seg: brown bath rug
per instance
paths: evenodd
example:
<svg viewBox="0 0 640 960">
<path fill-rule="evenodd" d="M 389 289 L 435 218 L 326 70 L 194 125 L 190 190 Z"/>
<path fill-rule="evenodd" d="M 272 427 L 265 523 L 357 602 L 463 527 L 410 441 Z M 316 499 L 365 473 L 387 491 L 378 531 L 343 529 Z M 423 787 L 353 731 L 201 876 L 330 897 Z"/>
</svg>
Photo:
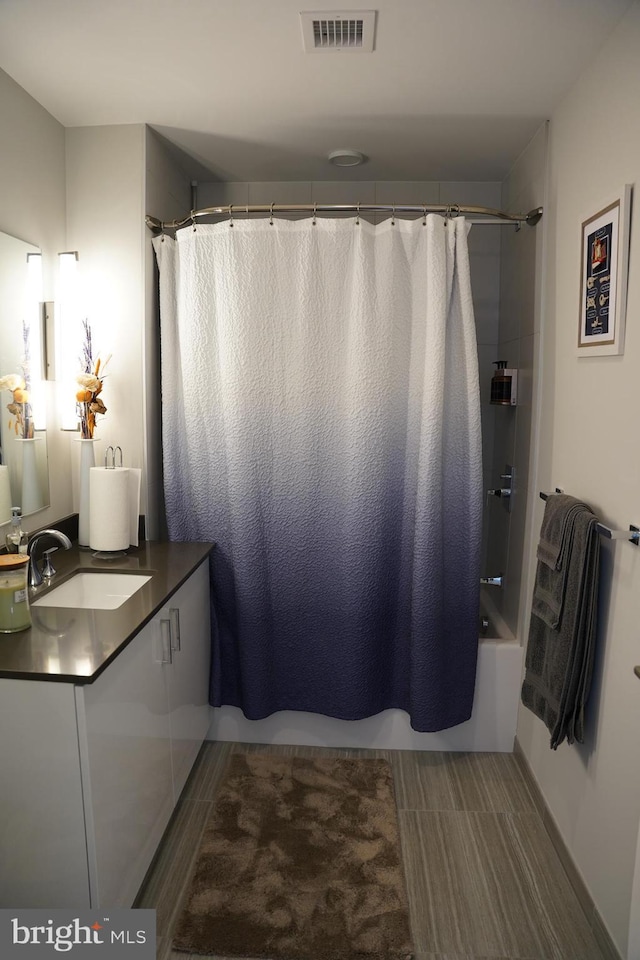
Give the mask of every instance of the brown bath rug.
<svg viewBox="0 0 640 960">
<path fill-rule="evenodd" d="M 276 960 L 411 960 L 412 950 L 391 773 L 387 760 L 374 759 L 311 759 L 254 754 L 233 756 L 201 841 L 195 871 L 174 938 L 173 949 L 206 957 L 237 957 Z"/>
</svg>

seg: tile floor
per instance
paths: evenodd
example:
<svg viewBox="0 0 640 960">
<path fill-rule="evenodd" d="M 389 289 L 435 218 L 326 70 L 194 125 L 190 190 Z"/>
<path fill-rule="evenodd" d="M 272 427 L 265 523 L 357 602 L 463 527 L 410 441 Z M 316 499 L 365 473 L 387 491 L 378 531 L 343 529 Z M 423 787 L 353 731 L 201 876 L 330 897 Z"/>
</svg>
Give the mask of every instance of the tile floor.
<svg viewBox="0 0 640 960">
<path fill-rule="evenodd" d="M 172 933 L 194 862 L 199 841 L 230 753 L 259 751 L 301 755 L 385 756 L 392 764 L 416 960 L 603 960 L 603 956 L 548 836 L 513 755 L 347 750 L 220 743 L 205 743 L 135 905 L 157 909 L 158 960 L 185 959 L 171 950 Z"/>
</svg>

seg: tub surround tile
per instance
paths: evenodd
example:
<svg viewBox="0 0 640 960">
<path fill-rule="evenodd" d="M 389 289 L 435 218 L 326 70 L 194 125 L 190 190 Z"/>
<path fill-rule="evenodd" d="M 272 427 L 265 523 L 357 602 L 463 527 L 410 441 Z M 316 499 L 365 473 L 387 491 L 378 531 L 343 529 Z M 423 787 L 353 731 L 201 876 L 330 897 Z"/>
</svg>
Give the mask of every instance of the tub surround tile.
<svg viewBox="0 0 640 960">
<path fill-rule="evenodd" d="M 488 181 L 477 182 L 469 181 L 441 181 L 439 201 L 443 203 L 450 203 L 464 205 L 485 206 L 497 209 L 501 207 L 502 186 L 500 182 Z M 497 227 L 499 231 L 503 227 Z"/>
<path fill-rule="evenodd" d="M 281 182 L 249 182 L 249 204 L 308 204 L 312 202 L 312 182 L 301 181 Z"/>
<path fill-rule="evenodd" d="M 549 121 L 544 121 L 538 129 L 523 152 L 512 167 L 508 177 L 503 184 L 503 203 L 506 208 L 526 212 L 532 208 L 543 204 L 544 198 L 544 189 L 537 188 L 537 182 L 546 168 L 547 146 L 548 141 Z"/>
<path fill-rule="evenodd" d="M 249 203 L 249 184 L 245 182 L 215 182 L 198 183 L 197 203 L 199 208 L 215 206 L 237 205 L 245 205 Z"/>
<path fill-rule="evenodd" d="M 440 184 L 436 181 L 376 181 L 375 186 L 375 203 L 382 204 L 435 204 L 439 204 Z"/>
<path fill-rule="evenodd" d="M 311 201 L 320 204 L 355 204 L 359 202 L 363 204 L 375 204 L 376 186 L 375 181 L 313 181 L 312 186 L 312 194 Z M 354 216 L 354 213 L 349 213 L 344 216 Z"/>
</svg>

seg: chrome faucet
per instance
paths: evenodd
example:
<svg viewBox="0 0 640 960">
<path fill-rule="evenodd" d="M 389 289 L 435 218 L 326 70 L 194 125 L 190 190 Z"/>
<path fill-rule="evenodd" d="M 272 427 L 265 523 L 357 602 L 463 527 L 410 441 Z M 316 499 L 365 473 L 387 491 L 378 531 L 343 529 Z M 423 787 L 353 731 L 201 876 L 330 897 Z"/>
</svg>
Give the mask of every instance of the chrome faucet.
<svg viewBox="0 0 640 960">
<path fill-rule="evenodd" d="M 49 554 L 53 551 L 45 551 L 46 561 L 43 573 L 39 568 L 36 556 L 36 550 L 40 540 L 48 536 L 58 541 L 60 545 L 66 549 L 70 549 L 72 545 L 71 540 L 63 533 L 55 529 L 46 529 L 37 533 L 29 540 L 27 550 L 30 557 L 30 562 L 29 585 L 34 588 L 41 585 L 43 581 L 43 574 L 49 578 L 56 572 L 51 563 Z"/>
</svg>

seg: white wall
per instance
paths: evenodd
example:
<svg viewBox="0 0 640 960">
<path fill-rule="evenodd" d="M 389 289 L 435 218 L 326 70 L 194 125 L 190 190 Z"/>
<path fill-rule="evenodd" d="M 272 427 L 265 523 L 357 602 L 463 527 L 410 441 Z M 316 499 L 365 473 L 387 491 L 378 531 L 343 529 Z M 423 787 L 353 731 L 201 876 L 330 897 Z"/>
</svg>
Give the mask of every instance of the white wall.
<svg viewBox="0 0 640 960">
<path fill-rule="evenodd" d="M 107 445 L 121 445 L 126 465 L 143 469 L 141 512 L 148 515 L 147 537 L 156 538 L 161 534 L 161 469 L 156 282 L 150 232 L 143 221 L 147 212 L 166 220 L 183 215 L 190 207 L 190 179 L 156 135 L 143 124 L 72 128 L 66 130 L 67 210 L 68 245 L 79 252 L 86 314 L 91 324 L 97 353 L 112 353 L 103 395 L 109 413 L 96 424 L 96 463 L 101 463 Z M 77 451 L 72 446 L 73 478 L 77 478 Z M 77 509 L 77 489 L 74 481 L 74 504 Z"/>
<path fill-rule="evenodd" d="M 85 313 L 92 327 L 94 355 L 112 353 L 102 396 L 109 412 L 98 419 L 96 430 L 96 463 L 102 463 L 107 445 L 121 445 L 126 466 L 140 468 L 144 465 L 143 319 L 145 314 L 144 263 L 144 187 L 145 125 L 135 124 L 66 129 L 67 233 L 68 247 L 79 252 Z M 71 445 L 72 475 L 76 478 L 77 445 Z M 143 480 L 141 513 L 146 509 L 146 486 Z M 77 492 L 74 488 L 74 507 L 78 507 Z"/>
<path fill-rule="evenodd" d="M 57 253 L 66 249 L 65 214 L 65 140 L 63 127 L 5 73 L 0 71 L 0 230 L 40 247 L 43 253 L 45 299 L 52 300 L 56 293 Z M 48 444 L 50 483 L 50 507 L 39 512 L 24 522 L 27 529 L 44 526 L 71 513 L 72 503 L 68 480 L 69 471 L 68 446 L 60 432 L 52 385 L 48 383 Z"/>
<path fill-rule="evenodd" d="M 619 529 L 640 521 L 640 447 L 637 442 L 637 414 L 640 407 L 640 115 L 640 7 L 635 3 L 551 117 L 548 194 L 544 220 L 546 234 L 543 363 L 537 490 L 559 487 L 586 500 L 605 522 Z M 548 730 L 530 713 L 521 707 L 517 735 L 565 841 L 620 952 L 626 956 L 637 837 L 640 818 L 640 764 L 638 760 L 638 732 L 640 728 L 640 684 L 632 669 L 640 660 L 639 628 L 640 551 L 627 543 L 603 543 L 602 602 L 595 675 L 588 715 L 586 744 L 550 750 Z M 626 349 L 623 357 L 577 359 L 574 352 L 577 338 L 581 221 L 598 210 L 622 184 L 635 182 L 637 189 L 632 221 Z M 543 507 L 533 490 L 536 513 L 535 530 L 539 530 Z M 530 541 L 530 561 L 537 537 Z"/>
</svg>

